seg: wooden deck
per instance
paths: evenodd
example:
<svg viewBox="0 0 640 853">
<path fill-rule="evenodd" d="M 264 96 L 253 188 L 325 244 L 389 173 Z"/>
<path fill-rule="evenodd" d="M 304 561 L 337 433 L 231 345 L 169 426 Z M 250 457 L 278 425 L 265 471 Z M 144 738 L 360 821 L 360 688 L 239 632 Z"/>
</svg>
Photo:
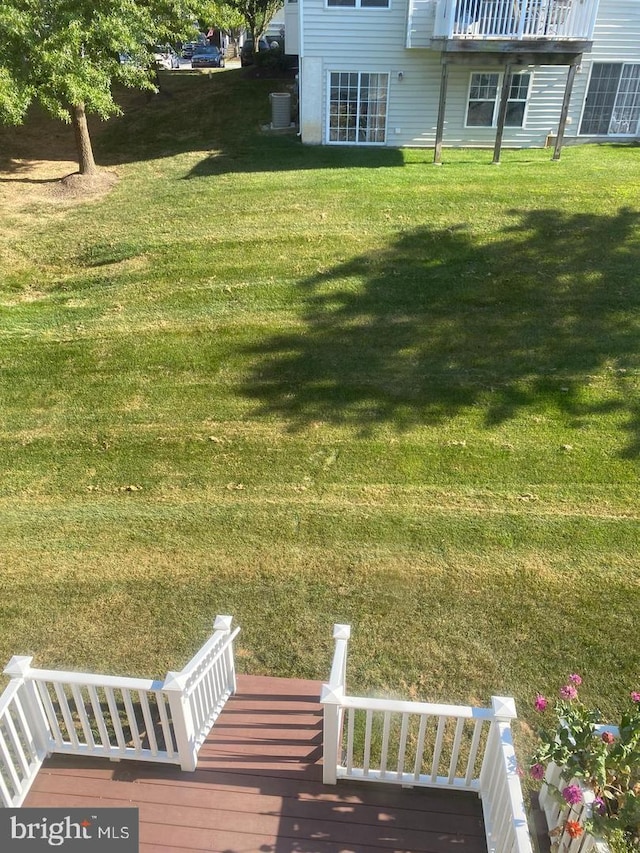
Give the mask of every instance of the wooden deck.
<svg viewBox="0 0 640 853">
<path fill-rule="evenodd" d="M 80 807 L 138 806 L 140 813 L 140 850 L 144 853 L 175 853 L 206 850 L 224 853 L 414 853 L 486 853 L 480 800 L 473 794 L 422 789 L 408 790 L 365 784 L 322 785 L 322 709 L 318 702 L 319 682 L 247 676 L 238 677 L 238 694 L 230 699 L 200 752 L 197 770 L 191 774 L 166 765 L 53 756 L 43 766 L 24 805 Z"/>
</svg>

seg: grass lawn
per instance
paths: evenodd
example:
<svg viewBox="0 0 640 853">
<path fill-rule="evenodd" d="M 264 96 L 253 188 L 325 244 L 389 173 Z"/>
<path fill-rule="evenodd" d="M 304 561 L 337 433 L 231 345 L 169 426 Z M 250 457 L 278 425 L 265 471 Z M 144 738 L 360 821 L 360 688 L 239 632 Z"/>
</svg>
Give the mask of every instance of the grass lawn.
<svg viewBox="0 0 640 853">
<path fill-rule="evenodd" d="M 350 677 L 353 689 L 445 701 L 489 702 L 491 694 L 514 694 L 526 723 L 534 691 L 552 691 L 574 670 L 585 677 L 584 694 L 612 713 L 640 686 L 639 454 L 640 450 L 640 150 L 622 146 L 566 147 L 558 164 L 547 151 L 505 151 L 501 167 L 492 167 L 490 151 L 446 151 L 442 169 L 431 166 L 432 151 L 302 147 L 295 136 L 272 137 L 258 130 L 269 114 L 267 93 L 283 85 L 227 72 L 166 77 L 166 92 L 148 101 L 144 94 L 95 138 L 96 158 L 121 177 L 110 194 L 82 203 L 60 200 L 7 158 L 0 182 L 0 508 L 2 577 L 0 658 L 33 653 L 37 664 L 153 676 L 182 665 L 207 633 L 215 613 L 232 613 L 242 628 L 238 653 L 240 670 L 286 676 L 327 677 L 334 621 L 353 624 Z M 6 157 L 37 159 L 39 139 L 64 148 L 63 126 L 37 126 L 1 134 Z"/>
</svg>

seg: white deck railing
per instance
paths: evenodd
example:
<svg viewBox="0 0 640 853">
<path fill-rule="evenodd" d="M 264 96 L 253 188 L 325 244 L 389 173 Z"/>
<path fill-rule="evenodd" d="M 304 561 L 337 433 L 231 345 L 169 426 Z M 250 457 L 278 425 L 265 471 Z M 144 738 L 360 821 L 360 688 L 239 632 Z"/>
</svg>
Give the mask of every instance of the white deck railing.
<svg viewBox="0 0 640 853">
<path fill-rule="evenodd" d="M 324 706 L 324 782 L 333 785 L 339 779 L 379 782 L 407 786 L 434 787 L 477 792 L 482 798 L 489 853 L 531 853 L 532 849 L 510 730 L 510 721 L 516 717 L 514 701 L 510 698 L 494 697 L 492 708 L 482 708 L 354 697 L 346 695 L 346 661 L 350 627 L 337 624 L 334 628 L 335 650 L 329 682 L 323 686 L 321 701 Z"/>
<path fill-rule="evenodd" d="M 569 40 L 591 40 L 593 35 L 599 0 L 438 0 L 435 23 L 434 36 L 457 39 L 499 39 L 522 40 L 528 39 Z"/>
<path fill-rule="evenodd" d="M 6 807 L 16 807 L 20 806 L 46 755 L 46 748 L 41 729 L 39 712 L 35 717 L 31 711 L 30 691 L 21 679 L 14 678 L 0 698 L 0 804 Z"/>
<path fill-rule="evenodd" d="M 175 717 L 184 722 L 184 732 L 178 732 L 184 744 L 182 754 L 190 760 L 181 762 L 183 769 L 195 769 L 197 753 L 228 699 L 236 691 L 236 681 L 233 648 L 233 642 L 241 628 L 231 632 L 231 617 L 220 617 L 216 618 L 214 634 L 179 673 L 168 673 L 163 688 L 173 696 L 175 705 L 179 703 L 180 711 L 176 710 Z"/>
<path fill-rule="evenodd" d="M 479 793 L 482 799 L 486 835 L 489 853 L 532 853 L 532 845 L 512 737 L 510 721 L 516 717 L 515 703 L 509 698 L 493 697 L 493 718 L 484 754 L 480 776 Z"/>
<path fill-rule="evenodd" d="M 231 616 L 217 616 L 213 635 L 181 671 L 168 673 L 165 682 L 31 668 L 32 657 L 13 657 L 4 672 L 13 679 L 0 699 L 0 805 L 20 806 L 45 757 L 49 754 L 56 753 L 179 764 L 183 770 L 195 770 L 199 749 L 229 696 L 235 691 L 233 642 L 240 629 L 231 630 Z"/>
</svg>

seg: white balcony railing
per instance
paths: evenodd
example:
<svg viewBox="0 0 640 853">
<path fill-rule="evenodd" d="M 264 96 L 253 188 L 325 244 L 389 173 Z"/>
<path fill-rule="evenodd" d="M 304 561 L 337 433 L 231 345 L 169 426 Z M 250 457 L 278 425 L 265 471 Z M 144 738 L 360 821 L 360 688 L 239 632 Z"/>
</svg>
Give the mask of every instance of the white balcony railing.
<svg viewBox="0 0 640 853">
<path fill-rule="evenodd" d="M 181 671 L 168 673 L 164 682 L 151 680 L 32 668 L 30 657 L 14 657 L 4 671 L 12 680 L 0 698 L 0 806 L 20 807 L 45 757 L 55 753 L 178 764 L 184 770 L 195 770 L 199 749 L 225 703 L 236 690 L 233 642 L 240 629 L 231 630 L 231 616 L 217 616 L 212 636 Z"/>
<path fill-rule="evenodd" d="M 335 650 L 329 682 L 323 686 L 321 701 L 324 706 L 324 782 L 333 785 L 338 779 L 374 782 L 416 787 L 433 787 L 477 792 L 482 799 L 486 835 L 489 853 L 533 853 L 510 729 L 510 721 L 516 717 L 514 701 L 507 697 L 493 697 L 491 708 L 421 703 L 350 696 L 346 694 L 346 661 L 350 627 L 337 624 L 334 628 Z"/>
<path fill-rule="evenodd" d="M 592 40 L 599 0 L 438 0 L 434 30 L 434 36 L 452 39 L 559 40 Z"/>
</svg>

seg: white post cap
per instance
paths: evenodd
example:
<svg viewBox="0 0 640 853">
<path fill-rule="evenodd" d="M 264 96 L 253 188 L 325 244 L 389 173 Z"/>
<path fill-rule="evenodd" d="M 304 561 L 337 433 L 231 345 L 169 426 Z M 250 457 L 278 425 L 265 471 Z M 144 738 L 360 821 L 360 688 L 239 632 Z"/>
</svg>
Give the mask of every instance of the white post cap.
<svg viewBox="0 0 640 853">
<path fill-rule="evenodd" d="M 492 708 L 495 717 L 499 719 L 517 719 L 517 714 L 515 701 L 512 697 L 492 696 Z"/>
<path fill-rule="evenodd" d="M 4 670 L 4 674 L 13 677 L 23 677 L 31 667 L 31 663 L 33 660 L 33 656 L 13 656 L 8 663 Z"/>
</svg>

